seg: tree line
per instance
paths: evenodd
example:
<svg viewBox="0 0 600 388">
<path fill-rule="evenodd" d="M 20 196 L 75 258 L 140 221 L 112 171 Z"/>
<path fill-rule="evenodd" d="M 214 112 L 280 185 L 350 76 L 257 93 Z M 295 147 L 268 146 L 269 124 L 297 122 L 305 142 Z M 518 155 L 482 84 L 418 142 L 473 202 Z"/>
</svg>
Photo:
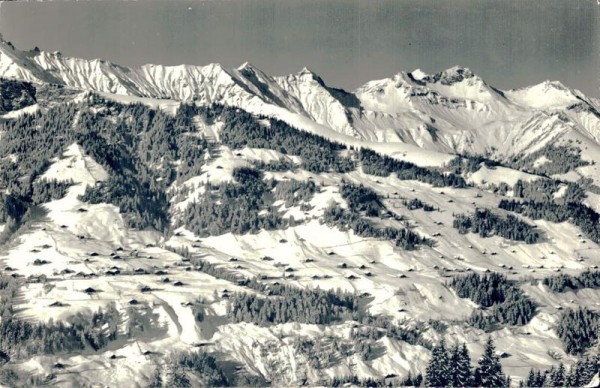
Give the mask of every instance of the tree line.
<svg viewBox="0 0 600 388">
<path fill-rule="evenodd" d="M 561 274 L 544 278 L 542 283 L 554 292 L 565 292 L 569 290 L 574 290 L 574 291 L 587 288 L 594 289 L 600 288 L 600 271 L 585 270 L 578 275 Z"/>
<path fill-rule="evenodd" d="M 430 184 L 435 187 L 443 187 L 447 186 L 461 188 L 467 187 L 465 180 L 459 175 L 452 173 L 446 173 L 430 168 L 420 167 L 412 163 L 395 159 L 385 155 L 380 154 L 367 148 L 362 148 L 359 153 L 359 160 L 361 163 L 363 172 L 370 175 L 381 176 L 388 176 L 393 172 L 401 180 L 416 180 L 421 182 Z"/>
<path fill-rule="evenodd" d="M 333 142 L 321 136 L 297 129 L 282 121 L 264 116 L 256 116 L 237 108 L 214 104 L 209 107 L 187 107 L 188 110 L 193 110 L 209 124 L 218 120 L 223 124 L 220 133 L 220 138 L 223 143 L 233 149 L 246 147 L 270 149 L 278 151 L 286 155 L 296 155 L 302 158 L 302 168 L 314 173 L 329 172 L 349 172 L 356 168 L 351 158 L 341 156 L 339 151 L 345 150 L 346 146 L 340 143 Z"/>
<path fill-rule="evenodd" d="M 0 144 L 0 186 L 3 192 L 0 196 L 0 218 L 17 226 L 29 209 L 33 207 L 48 196 L 56 198 L 64 188 L 58 183 L 54 187 L 43 188 L 45 183 L 37 181 L 48 167 L 52 158 L 60 155 L 67 145 L 73 142 L 73 135 L 71 130 L 77 110 L 76 106 L 72 104 L 62 104 L 43 112 L 37 111 L 32 114 L 22 115 L 15 119 L 0 122 L 0 131 L 3 135 Z"/>
<path fill-rule="evenodd" d="M 567 370 L 562 362 L 557 367 L 553 366 L 550 369 L 542 370 L 531 369 L 526 379 L 520 382 L 520 387 L 580 387 L 588 385 L 596 374 L 599 372 L 600 360 L 600 356 L 596 355 L 592 357 L 587 356 L 583 359 L 579 359 Z"/>
<path fill-rule="evenodd" d="M 468 387 L 472 386 L 485 387 L 509 387 L 511 378 L 504 374 L 498 355 L 496 354 L 495 345 L 490 336 L 486 343 L 482 357 L 478 361 L 478 365 L 473 369 L 470 355 L 465 343 L 448 348 L 444 340 L 441 341 L 433 348 L 430 360 L 426 369 L 425 380 L 425 385 L 429 387 Z"/>
<path fill-rule="evenodd" d="M 535 220 L 542 219 L 552 222 L 559 223 L 568 221 L 579 227 L 586 236 L 596 243 L 600 243 L 600 216 L 595 210 L 584 204 L 580 203 L 570 202 L 562 205 L 555 202 L 541 202 L 530 200 L 521 201 L 502 199 L 499 204 L 499 208 L 518 213 Z"/>
<path fill-rule="evenodd" d="M 549 176 L 559 174 L 564 174 L 579 167 L 585 166 L 591 163 L 581 158 L 581 150 L 575 146 L 566 144 L 564 145 L 547 145 L 536 151 L 525 156 L 516 156 L 509 160 L 508 165 L 512 168 L 519 170 L 524 171 L 538 175 L 544 175 Z M 536 166 L 536 162 L 543 157 L 547 158 L 548 162 Z"/>
<path fill-rule="evenodd" d="M 520 288 L 509 282 L 505 275 L 494 273 L 481 275 L 474 273 L 468 275 L 453 277 L 449 284 L 461 298 L 468 298 L 480 305 L 482 309 L 475 311 L 469 318 L 468 322 L 473 326 L 487 331 L 492 330 L 503 324 L 514 325 L 525 325 L 532 319 L 536 311 L 536 305 L 524 295 Z"/>
<path fill-rule="evenodd" d="M 294 322 L 313 324 L 328 324 L 353 319 L 357 312 L 358 306 L 358 298 L 354 294 L 344 293 L 340 291 L 326 291 L 318 289 L 299 289 L 288 286 L 279 286 L 274 290 L 269 289 L 270 294 L 267 298 L 255 294 L 237 293 L 230 295 L 229 299 L 227 315 L 232 322 L 253 322 L 261 325 Z"/>
<path fill-rule="evenodd" d="M 566 185 L 566 189 L 559 198 L 555 198 L 554 194 L 559 187 L 560 182 L 549 179 L 541 179 L 531 182 L 517 181 L 513 188 L 514 196 L 524 200 L 510 199 L 502 199 L 499 204 L 499 208 L 521 214 L 535 220 L 542 219 L 552 222 L 559 223 L 567 221 L 579 227 L 586 236 L 596 243 L 600 242 L 600 215 L 592 208 L 584 204 L 583 200 L 586 196 L 585 191 L 579 184 L 570 182 Z"/>
<path fill-rule="evenodd" d="M 570 354 L 580 354 L 595 344 L 598 339 L 598 333 L 600 321 L 600 317 L 598 313 L 585 307 L 581 307 L 576 310 L 570 309 L 563 311 L 556 329 L 558 336 L 562 341 L 566 352 Z"/>
<path fill-rule="evenodd" d="M 294 219 L 284 219 L 279 212 L 273 205 L 275 199 L 285 200 L 286 207 L 310 201 L 316 190 L 314 183 L 307 183 L 296 181 L 284 181 L 264 180 L 262 171 L 251 168 L 244 167 L 234 169 L 233 174 L 234 182 L 226 182 L 219 184 L 207 184 L 199 197 L 187 206 L 182 216 L 182 224 L 199 236 L 218 235 L 229 232 L 238 234 L 255 233 L 262 229 L 269 230 L 282 229 L 294 224 Z"/>
<path fill-rule="evenodd" d="M 402 204 L 408 208 L 406 209 L 413 210 L 422 209 L 426 212 L 430 212 L 436 210 L 439 210 L 439 208 L 437 209 L 434 206 L 422 201 L 418 198 L 414 198 L 409 200 L 406 199 L 402 200 Z"/>
<path fill-rule="evenodd" d="M 70 317 L 64 322 L 32 323 L 18 319 L 15 315 L 15 308 L 12 303 L 18 292 L 19 284 L 15 278 L 5 275 L 0 275 L 0 350 L 6 353 L 14 354 L 18 358 L 24 358 L 40 354 L 57 354 L 90 348 L 94 350 L 98 350 L 106 346 L 109 342 L 117 339 L 121 315 L 114 304 L 109 304 L 105 310 L 100 310 L 89 315 L 85 315 L 80 312 Z"/>
<path fill-rule="evenodd" d="M 86 153 L 92 157 L 108 171 L 109 179 L 87 189 L 81 200 L 92 203 L 106 202 L 118 206 L 126 221 L 130 227 L 141 229 L 153 228 L 162 232 L 169 228 L 169 199 L 166 191 L 177 178 L 181 181 L 199 173 L 204 160 L 204 155 L 208 147 L 208 142 L 200 137 L 189 135 L 194 130 L 191 118 L 179 112 L 174 116 L 150 108 L 142 104 L 121 104 L 92 95 L 87 105 L 96 109 L 83 109 L 80 115 L 75 136 L 77 143 L 81 145 Z"/>
<path fill-rule="evenodd" d="M 469 232 L 476 233 L 485 238 L 495 235 L 516 241 L 523 241 L 528 244 L 532 244 L 538 242 L 541 238 L 540 232 L 533 226 L 523 221 L 512 215 L 509 215 L 505 217 L 495 214 L 489 209 L 476 209 L 472 215 L 459 214 L 454 216 L 453 225 L 461 234 L 465 234 Z"/>
<path fill-rule="evenodd" d="M 406 228 L 384 227 L 383 228 L 376 226 L 374 222 L 366 217 L 378 217 L 385 213 L 390 213 L 382 203 L 376 192 L 365 186 L 346 183 L 340 187 L 340 193 L 348 204 L 348 209 L 344 209 L 338 205 L 332 204 L 324 210 L 323 221 L 328 225 L 337 227 L 341 230 L 347 230 L 352 229 L 357 236 L 366 237 L 371 237 L 393 241 L 396 246 L 406 250 L 415 250 L 420 244 L 431 245 L 432 241 Z"/>
</svg>

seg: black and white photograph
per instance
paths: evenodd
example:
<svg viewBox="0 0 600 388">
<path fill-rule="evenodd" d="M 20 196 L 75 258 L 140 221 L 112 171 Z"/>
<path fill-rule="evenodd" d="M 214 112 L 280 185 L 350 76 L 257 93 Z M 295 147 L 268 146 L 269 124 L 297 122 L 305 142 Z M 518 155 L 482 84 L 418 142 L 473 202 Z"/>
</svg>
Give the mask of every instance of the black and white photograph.
<svg viewBox="0 0 600 388">
<path fill-rule="evenodd" d="M 600 0 L 20 0 L 0 2 L 0 387 L 137 388 L 235 387 L 600 387 Z"/>
</svg>

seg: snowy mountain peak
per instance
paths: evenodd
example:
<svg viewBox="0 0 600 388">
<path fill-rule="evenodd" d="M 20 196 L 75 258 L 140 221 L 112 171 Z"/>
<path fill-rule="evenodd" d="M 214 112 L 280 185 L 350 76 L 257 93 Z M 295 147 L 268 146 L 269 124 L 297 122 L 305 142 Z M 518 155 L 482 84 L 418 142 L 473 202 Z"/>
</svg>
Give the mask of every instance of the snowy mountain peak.
<svg viewBox="0 0 600 388">
<path fill-rule="evenodd" d="M 587 99 L 578 91 L 570 89 L 558 81 L 545 81 L 539 84 L 518 89 L 514 89 L 506 92 L 506 94 L 511 100 L 520 105 L 540 109 L 549 109 L 564 108 L 571 104 L 580 102 Z"/>
<path fill-rule="evenodd" d="M 306 67 L 303 67 L 298 73 L 297 75 L 300 76 L 306 76 L 304 75 L 314 76 L 315 74 L 313 71 Z"/>
<path fill-rule="evenodd" d="M 428 74 L 418 68 L 419 69 L 416 69 L 410 73 L 409 73 L 412 78 L 419 81 L 424 79 L 424 78 L 428 77 Z"/>
<path fill-rule="evenodd" d="M 441 72 L 423 77 L 421 79 L 430 83 L 440 83 L 444 85 L 450 85 L 461 82 L 466 79 L 477 78 L 475 79 L 481 80 L 468 68 L 459 66 L 455 66 Z"/>
<path fill-rule="evenodd" d="M 325 84 L 321 77 L 317 74 L 311 70 L 306 67 L 304 67 L 301 71 L 297 73 L 297 77 L 302 80 L 305 81 L 311 82 L 315 82 L 322 86 L 326 85 Z"/>
<path fill-rule="evenodd" d="M 254 73 L 258 70 L 257 69 L 255 66 L 248 62 L 245 62 L 237 68 L 238 71 L 243 72 L 250 72 Z"/>
<path fill-rule="evenodd" d="M 475 75 L 471 69 L 467 67 L 463 67 L 456 65 L 442 72 L 443 78 L 455 78 L 459 79 L 470 78 L 474 77 Z"/>
</svg>

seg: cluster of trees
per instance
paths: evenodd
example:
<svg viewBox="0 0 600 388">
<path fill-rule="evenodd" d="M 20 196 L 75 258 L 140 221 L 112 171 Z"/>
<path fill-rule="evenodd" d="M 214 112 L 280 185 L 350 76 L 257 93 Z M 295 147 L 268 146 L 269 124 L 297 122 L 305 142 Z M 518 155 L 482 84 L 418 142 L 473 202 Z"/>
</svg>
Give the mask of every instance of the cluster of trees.
<svg viewBox="0 0 600 388">
<path fill-rule="evenodd" d="M 127 317 L 126 334 L 128 338 L 134 338 L 138 335 L 143 333 L 153 327 L 158 327 L 160 324 L 158 320 L 159 315 L 153 312 L 152 308 L 146 304 L 142 304 L 138 306 L 129 306 L 126 311 Z"/>
<path fill-rule="evenodd" d="M 407 207 L 410 210 L 422 209 L 427 212 L 431 212 L 437 209 L 432 205 L 426 203 L 417 198 L 412 198 L 414 199 L 408 200 L 406 199 L 402 201 L 403 205 Z"/>
<path fill-rule="evenodd" d="M 355 165 L 351 158 L 341 156 L 339 151 L 346 149 L 345 145 L 330 141 L 323 137 L 299 130 L 282 121 L 266 117 L 258 117 L 237 108 L 214 105 L 208 108 L 197 108 L 198 113 L 208 122 L 218 118 L 223 124 L 220 134 L 221 141 L 226 145 L 235 149 L 246 147 L 272 149 L 288 155 L 294 155 L 302 157 L 302 167 L 307 170 L 316 173 L 332 171 L 337 172 L 348 172 L 355 169 Z"/>
<path fill-rule="evenodd" d="M 23 81 L 0 78 L 0 114 L 2 114 L 16 110 L 18 110 L 36 103 L 36 88 L 31 83 Z"/>
<path fill-rule="evenodd" d="M 430 343 L 424 340 L 423 335 L 425 330 L 424 326 L 405 326 L 394 323 L 389 317 L 383 316 L 373 316 L 369 314 L 361 313 L 360 322 L 365 326 L 354 332 L 353 335 L 367 337 L 373 339 L 379 339 L 384 336 L 401 341 L 407 342 L 412 345 L 420 345 L 430 349 L 431 347 Z"/>
<path fill-rule="evenodd" d="M 78 312 L 63 321 L 55 322 L 51 319 L 48 323 L 38 322 L 34 323 L 16 318 L 13 302 L 17 296 L 20 285 L 19 280 L 11 276 L 0 274 L 0 350 L 20 359 L 43 354 L 59 354 L 90 349 L 97 351 L 108 346 L 110 342 L 119 339 L 123 318 L 113 302 L 105 308 L 89 314 Z M 151 313 L 151 309 L 147 306 L 142 306 L 134 309 L 130 308 L 127 313 L 128 317 L 127 334 L 133 336 L 142 331 L 148 329 L 149 325 L 157 322 L 158 316 Z"/>
<path fill-rule="evenodd" d="M 287 171 L 295 171 L 298 166 L 291 161 L 283 158 L 281 158 L 276 161 L 272 161 L 266 162 L 260 160 L 253 163 L 254 168 L 264 171 L 284 172 Z"/>
<path fill-rule="evenodd" d="M 587 270 L 576 276 L 565 274 L 561 274 L 549 277 L 543 279 L 543 284 L 550 288 L 553 292 L 564 292 L 568 290 L 577 290 L 587 288 L 596 289 L 600 288 L 600 271 Z"/>
<path fill-rule="evenodd" d="M 0 367 L 0 385 L 12 387 L 34 387 L 47 386 L 56 383 L 56 374 L 54 373 L 32 374 L 31 372 L 25 373 L 16 365 L 5 364 L 7 365 Z"/>
<path fill-rule="evenodd" d="M 74 184 L 72 180 L 59 181 L 55 179 L 48 180 L 46 179 L 40 179 L 33 183 L 31 199 L 33 204 L 40 204 L 54 200 L 61 199 L 67 194 L 68 188 Z"/>
<path fill-rule="evenodd" d="M 339 291 L 326 291 L 318 289 L 299 289 L 294 287 L 281 285 L 269 290 L 270 296 L 265 297 L 246 293 L 235 293 L 230 295 L 227 315 L 232 322 L 252 322 L 260 325 L 277 324 L 291 322 L 295 322 L 311 324 L 328 324 L 354 318 L 358 310 L 358 299 L 356 295 Z"/>
<path fill-rule="evenodd" d="M 473 215 L 458 214 L 460 215 L 454 215 L 453 225 L 461 234 L 465 234 L 469 232 L 477 233 L 482 237 L 488 237 L 492 235 L 497 235 L 512 240 L 525 242 L 531 244 L 538 242 L 541 238 L 538 230 L 533 226 L 524 222 L 511 214 L 506 217 L 502 217 L 494 213 L 488 209 L 476 209 Z"/>
<path fill-rule="evenodd" d="M 558 223 L 567 221 L 579 227 L 586 236 L 596 243 L 600 242 L 600 215 L 593 209 L 582 202 L 586 195 L 582 186 L 576 183 L 568 183 L 566 188 L 560 197 L 554 199 L 554 194 L 559 187 L 559 182 L 549 179 L 541 179 L 531 182 L 518 181 L 513 188 L 515 197 L 524 199 L 524 201 L 503 199 L 498 205 L 499 208 L 521 214 L 535 220 L 541 219 Z"/>
<path fill-rule="evenodd" d="M 375 226 L 373 222 L 350 210 L 346 210 L 337 205 L 331 204 L 324 212 L 324 222 L 330 226 L 337 227 L 341 230 L 353 230 L 358 236 L 365 237 L 370 237 L 393 241 L 397 247 L 407 250 L 413 250 L 422 244 L 433 244 L 429 239 L 422 237 L 408 229 L 402 229 L 389 227 L 381 228 Z"/>
<path fill-rule="evenodd" d="M 530 299 L 526 297 L 520 289 L 508 281 L 504 274 L 492 273 L 481 275 L 473 273 L 468 275 L 453 277 L 449 285 L 456 291 L 458 296 L 470 299 L 481 306 L 481 310 L 475 311 L 469 319 L 469 323 L 473 326 L 485 330 L 492 330 L 500 324 L 517 325 L 524 325 L 532 319 L 536 311 L 536 306 Z"/>
<path fill-rule="evenodd" d="M 12 194 L 6 194 L 0 192 L 0 223 L 5 223 L 10 221 L 8 220 L 19 220 L 23 217 L 27 210 L 31 202 L 23 200 L 23 198 L 17 196 Z"/>
<path fill-rule="evenodd" d="M 284 228 L 289 225 L 289 220 L 282 218 L 277 209 L 271 206 L 273 202 L 271 191 L 275 186 L 275 181 L 264 181 L 262 172 L 251 168 L 238 168 L 233 171 L 233 176 L 236 182 L 227 182 L 217 185 L 207 185 L 204 192 L 199 198 L 188 205 L 182 217 L 183 224 L 198 236 L 217 235 L 229 232 L 240 234 L 257 232 L 261 229 L 270 230 Z M 309 190 L 301 190 L 305 198 Z M 293 191 L 289 198 L 295 197 Z"/>
<path fill-rule="evenodd" d="M 335 336 L 324 336 L 313 338 L 297 337 L 293 339 L 293 345 L 295 354 L 304 356 L 308 365 L 313 369 L 319 370 L 331 367 L 344 355 L 348 352 L 351 347 L 342 340 Z M 275 344 L 266 344 L 265 354 L 269 351 L 269 347 L 278 346 Z"/>
<path fill-rule="evenodd" d="M 296 206 L 302 203 L 309 202 L 317 191 L 317 185 L 312 181 L 299 181 L 291 179 L 291 180 L 281 181 L 277 182 L 274 191 L 274 198 L 277 200 L 281 200 L 285 201 L 285 206 L 287 207 Z"/>
<path fill-rule="evenodd" d="M 16 193 L 4 193 L 0 192 L 0 223 L 4 223 L 5 227 L 0 235 L 0 243 L 6 241 L 19 227 L 23 221 L 34 218 L 45 213 L 45 210 L 37 205 L 53 200 L 59 199 L 65 196 L 68 189 L 72 184 L 72 181 L 62 181 L 41 179 L 34 182 L 25 195 L 20 195 Z"/>
<path fill-rule="evenodd" d="M 566 204 L 561 204 L 554 202 L 542 202 L 530 200 L 521 201 L 502 199 L 499 204 L 499 208 L 509 211 L 515 212 L 536 220 L 541 219 L 557 223 L 568 221 L 579 227 L 586 236 L 596 243 L 600 243 L 600 216 L 595 210 L 584 204 L 580 203 L 570 202 Z"/>
<path fill-rule="evenodd" d="M 190 261 L 194 266 L 197 271 L 203 272 L 219 279 L 226 280 L 239 285 L 243 285 L 261 291 L 264 289 L 264 285 L 255 279 L 247 279 L 232 271 L 228 270 L 228 269 L 209 262 L 196 257 L 191 257 Z"/>
<path fill-rule="evenodd" d="M 566 188 L 560 197 L 554 198 L 554 193 L 559 187 L 559 182 L 549 179 L 542 179 L 531 182 L 518 181 L 513 188 L 515 197 L 524 199 L 523 201 L 514 199 L 510 200 L 504 199 L 500 201 L 499 208 L 518 213 L 533 219 L 542 219 L 552 222 L 560 223 L 567 221 L 579 227 L 586 236 L 596 243 L 600 242 L 600 215 L 593 209 L 582 202 L 586 195 L 582 186 L 576 183 L 568 183 Z"/>
<path fill-rule="evenodd" d="M 314 338 L 298 337 L 293 338 L 292 343 L 295 352 L 298 356 L 297 363 L 304 359 L 310 368 L 316 370 L 328 369 L 336 366 L 344 360 L 353 362 L 351 357 L 356 356 L 365 361 L 371 361 L 385 354 L 385 347 L 376 342 L 385 334 L 385 330 L 368 326 L 358 326 L 353 328 L 349 338 L 332 335 L 326 335 Z M 385 386 L 404 386 L 408 383 L 414 381 L 422 382 L 422 378 L 419 374 L 413 378 L 410 374 L 406 379 L 400 379 L 395 377 L 371 380 L 371 383 L 381 387 L 385 380 Z M 270 341 L 260 345 L 260 353 L 265 356 L 272 352 L 277 352 L 279 347 L 279 341 Z M 367 380 L 363 380 L 352 375 L 339 378 L 335 381 L 353 382 L 357 384 L 366 384 Z M 328 386 L 332 385 L 331 381 L 321 381 L 320 384 Z M 277 373 L 278 366 L 273 366 L 273 370 L 269 373 Z"/>
<path fill-rule="evenodd" d="M 129 227 L 140 229 L 153 228 L 159 231 L 165 231 L 168 227 L 168 200 L 165 191 L 151 190 L 133 175 L 118 175 L 114 174 L 109 176 L 108 180 L 101 182 L 93 187 L 88 186 L 84 194 L 80 196 L 80 200 L 93 204 L 104 203 L 111 203 L 118 207 L 120 211 Z"/>
<path fill-rule="evenodd" d="M 350 338 L 341 338 L 334 335 L 312 338 L 299 337 L 294 339 L 293 345 L 296 353 L 306 358 L 307 364 L 313 369 L 319 370 L 333 367 L 341 361 L 353 356 L 357 356 L 364 361 L 371 361 L 381 356 L 385 353 L 385 347 L 376 342 L 386 334 L 386 330 L 371 326 L 359 326 L 352 329 Z M 372 380 L 368 386 L 403 386 L 414 381 L 419 383 L 423 380 L 421 374 L 414 377 L 410 374 L 404 379 L 400 379 L 395 377 L 387 380 L 385 378 Z M 345 381 L 357 384 L 369 384 L 366 380 L 359 379 L 354 376 L 345 376 L 336 380 L 339 382 Z M 326 386 L 332 386 L 330 381 Z"/>
<path fill-rule="evenodd" d="M 415 180 L 430 184 L 435 187 L 441 187 L 448 186 L 452 187 L 463 188 L 467 186 L 465 180 L 460 176 L 453 173 L 446 173 L 430 168 L 420 167 L 412 163 L 395 159 L 366 148 L 362 148 L 359 153 L 359 159 L 362 164 L 362 168 L 365 173 L 378 176 L 388 176 L 394 172 L 400 180 Z"/>
<path fill-rule="evenodd" d="M 167 230 L 169 223 L 167 189 L 175 179 L 184 180 L 188 177 L 199 173 L 208 147 L 206 140 L 189 134 L 193 125 L 191 118 L 186 115 L 184 110 L 173 117 L 159 110 L 154 110 L 142 104 L 120 104 L 95 97 L 89 103 L 95 110 L 82 110 L 75 134 L 76 140 L 90 156 L 108 170 L 110 179 L 87 189 L 81 200 L 93 203 L 107 202 L 116 205 L 125 216 L 129 226 L 140 229 L 153 228 L 160 231 Z M 174 163 L 181 160 L 178 166 Z"/>
<path fill-rule="evenodd" d="M 379 379 L 371 378 L 360 378 L 354 375 L 354 376 L 335 377 L 328 381 L 324 386 L 337 387 L 344 387 L 348 386 L 357 387 L 420 387 L 424 379 L 420 373 L 413 377 L 409 371 L 409 375 L 405 379 L 395 380 L 387 379 L 383 378 Z"/>
<path fill-rule="evenodd" d="M 300 337 L 294 340 L 294 349 L 297 354 L 301 355 L 306 359 L 309 366 L 314 369 L 319 370 L 333 367 L 342 360 L 355 355 L 364 361 L 370 361 L 380 356 L 384 353 L 384 348 L 376 344 L 375 340 L 363 337 L 347 339 L 334 336 L 326 336 L 313 339 Z"/>
<path fill-rule="evenodd" d="M 394 241 L 395 245 L 406 250 L 412 250 L 417 248 L 417 246 L 422 244 L 431 245 L 432 241 L 415 233 L 410 230 L 405 228 L 401 229 L 392 227 L 379 228 L 373 222 L 365 217 L 372 217 L 379 216 L 382 212 L 387 210 L 380 200 L 378 195 L 372 190 L 362 185 L 344 184 L 340 190 L 341 195 L 348 203 L 348 209 L 344 209 L 334 203 L 324 210 L 324 222 L 329 225 L 337 227 L 343 230 L 347 230 L 351 229 L 358 235 L 362 237 L 371 237 Z"/>
<path fill-rule="evenodd" d="M 488 167 L 493 168 L 501 165 L 499 162 L 491 160 L 483 156 L 479 155 L 460 155 L 453 159 L 444 166 L 450 171 L 457 175 L 461 175 L 464 173 L 473 173 L 478 171 L 481 167 L 482 163 Z"/>
<path fill-rule="evenodd" d="M 457 276 L 453 277 L 449 285 L 454 289 L 459 297 L 471 299 L 474 302 L 483 307 L 490 307 L 495 304 L 502 303 L 506 300 L 506 297 L 510 289 L 515 287 L 507 281 L 506 276 L 494 272 L 481 275 L 474 273 L 462 276 Z"/>
<path fill-rule="evenodd" d="M 513 187 L 513 196 L 517 198 L 524 198 L 530 200 L 544 202 L 550 202 L 555 201 L 560 204 L 579 203 L 586 197 L 585 190 L 577 183 L 568 182 L 567 184 L 566 189 L 559 198 L 554 198 L 555 194 L 560 187 L 560 182 L 550 179 L 537 179 L 537 180 L 526 182 L 518 180 Z"/>
<path fill-rule="evenodd" d="M 487 184 L 487 189 L 496 194 L 500 196 L 505 196 L 507 193 L 511 188 L 508 184 L 504 182 L 501 182 L 498 184 L 493 183 Z"/>
<path fill-rule="evenodd" d="M 82 198 L 93 203 L 108 202 L 118 206 L 131 227 L 143 229 L 152 228 L 163 231 L 168 225 L 168 197 L 165 191 L 176 178 L 183 179 L 199 172 L 208 143 L 204 139 L 188 135 L 192 124 L 191 118 L 184 113 L 171 116 L 159 110 L 154 110 L 141 104 L 120 104 L 91 94 L 89 99 L 80 103 L 60 104 L 46 111 L 40 111 L 0 123 L 0 130 L 4 133 L 0 151 L 0 185 L 8 194 L 2 198 L 3 211 L 17 224 L 31 206 L 49 198 L 54 199 L 64 194 L 65 186 L 57 182 L 37 182 L 54 157 L 60 157 L 66 146 L 76 142 L 109 172 L 110 178 L 96 187 L 89 187 Z"/>
<path fill-rule="evenodd" d="M 174 387 L 183 388 L 197 386 L 223 387 L 234 385 L 227 378 L 223 370 L 217 361 L 215 357 L 202 351 L 176 353 L 172 355 L 166 365 L 158 366 L 150 380 L 148 387 L 153 388 Z"/>
<path fill-rule="evenodd" d="M 177 182 L 181 183 L 194 176 L 201 175 L 202 171 L 201 170 L 207 150 L 210 151 L 214 145 L 208 142 L 205 138 L 191 135 L 182 135 L 177 140 L 178 155 L 180 163 L 177 169 Z"/>
<path fill-rule="evenodd" d="M 13 306 L 6 306 L 3 298 L 2 303 L 3 314 L 0 323 L 0 348 L 21 358 L 37 354 L 54 354 L 90 348 L 98 350 L 106 346 L 111 341 L 117 339 L 119 325 L 122 317 L 115 306 L 111 305 L 104 311 L 98 311 L 89 316 L 78 313 L 70 318 L 66 322 L 31 323 L 17 319 L 14 315 Z"/>
<path fill-rule="evenodd" d="M 579 308 L 575 310 L 569 309 L 562 312 L 557 328 L 557 333 L 564 345 L 566 352 L 572 354 L 580 354 L 596 343 L 598 337 L 598 333 L 600 321 L 600 317 L 597 312 L 586 308 Z"/>
<path fill-rule="evenodd" d="M 266 325 L 285 322 L 291 320 L 308 323 L 331 322 L 346 319 L 357 320 L 365 326 L 361 330 L 361 335 L 374 339 L 379 339 L 386 336 L 415 345 L 417 344 L 429 347 L 428 343 L 424 342 L 422 335 L 424 331 L 422 327 L 406 327 L 393 323 L 390 318 L 383 316 L 373 316 L 358 308 L 360 296 L 338 290 L 302 289 L 278 283 L 268 284 L 259 281 L 255 278 L 250 279 L 242 278 L 237 274 L 227 269 L 197 258 L 192 258 L 191 261 L 198 270 L 220 279 L 227 280 L 266 295 L 265 297 L 253 294 L 236 293 L 229 296 L 231 305 L 228 309 L 230 318 L 234 321 L 243 321 Z M 303 293 L 307 293 L 309 299 L 314 299 L 318 302 L 303 302 Z M 279 300 L 285 295 L 290 295 L 288 302 Z M 298 317 L 300 311 L 305 311 L 302 317 Z M 268 300 L 275 297 L 274 301 Z"/>
<path fill-rule="evenodd" d="M 587 386 L 593 378 L 600 370 L 600 357 L 597 355 L 590 358 L 580 359 L 567 370 L 562 362 L 557 368 L 553 366 L 547 370 L 539 370 L 531 369 L 526 380 L 522 381 L 520 386 L 531 387 L 580 387 Z"/>
<path fill-rule="evenodd" d="M 504 374 L 492 339 L 488 338 L 485 346 L 484 353 L 478 361 L 478 366 L 473 369 L 471 365 L 471 358 L 468 350 L 466 344 L 458 345 L 454 345 L 449 350 L 443 340 L 432 349 L 432 355 L 426 370 L 425 381 L 425 385 L 431 387 L 467 387 L 471 386 L 492 387 L 510 387 L 510 378 Z"/>
<path fill-rule="evenodd" d="M 30 115 L 22 115 L 15 119 L 0 122 L 0 131 L 3 135 L 0 144 L 0 187 L 4 193 L 0 196 L 0 217 L 11 224 L 18 225 L 29 209 L 36 205 L 36 200 L 41 200 L 39 187 L 36 193 L 36 199 L 34 200 L 34 185 L 50 164 L 50 160 L 56 156 L 60 156 L 65 147 L 73 141 L 73 135 L 71 130 L 77 110 L 75 106 L 62 104 L 43 112 L 38 111 Z"/>
<path fill-rule="evenodd" d="M 525 325 L 532 319 L 536 311 L 536 306 L 532 301 L 523 295 L 520 291 L 511 290 L 506 300 L 502 303 L 493 305 L 490 309 L 477 311 L 469 318 L 469 324 L 477 328 L 487 331 L 493 330 L 504 325 Z"/>
<path fill-rule="evenodd" d="M 191 305 L 192 313 L 196 322 L 203 322 L 206 317 L 206 311 L 205 304 L 203 300 L 198 299 Z"/>
<path fill-rule="evenodd" d="M 353 212 L 362 213 L 368 217 L 379 217 L 382 211 L 386 210 L 380 199 L 378 194 L 373 190 L 361 184 L 359 185 L 343 183 L 340 189 L 340 194 L 348 204 L 348 206 Z"/>
<path fill-rule="evenodd" d="M 548 145 L 524 157 L 515 157 L 509 161 L 510 167 L 519 170 L 525 171 L 539 175 L 547 175 L 564 174 L 579 167 L 589 165 L 589 163 L 581 158 L 581 150 L 575 146 L 567 145 Z M 536 162 L 543 157 L 547 158 L 548 162 L 536 165 Z"/>
</svg>

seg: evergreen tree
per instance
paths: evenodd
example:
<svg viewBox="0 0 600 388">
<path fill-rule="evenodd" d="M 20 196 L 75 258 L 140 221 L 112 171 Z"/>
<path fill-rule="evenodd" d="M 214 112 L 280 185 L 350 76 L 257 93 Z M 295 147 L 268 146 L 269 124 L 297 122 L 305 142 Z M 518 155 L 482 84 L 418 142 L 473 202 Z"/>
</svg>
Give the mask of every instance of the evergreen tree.
<svg viewBox="0 0 600 388">
<path fill-rule="evenodd" d="M 515 184 L 513 187 L 513 196 L 517 198 L 523 198 L 524 194 L 524 192 L 523 181 L 519 179 Z"/>
<path fill-rule="evenodd" d="M 507 383 L 507 379 L 502 370 L 499 358 L 495 352 L 495 346 L 490 336 L 486 343 L 484 353 L 480 359 L 479 358 L 478 366 L 475 371 L 475 385 L 485 387 L 505 387 Z"/>
<path fill-rule="evenodd" d="M 524 385 L 527 387 L 534 387 L 536 382 L 536 377 L 534 369 L 530 369 L 530 371 Z"/>
<path fill-rule="evenodd" d="M 158 367 L 157 367 L 154 372 L 147 387 L 148 388 L 162 388 L 164 385 L 162 375 L 162 368 Z"/>
<path fill-rule="evenodd" d="M 426 370 L 426 385 L 430 387 L 444 387 L 450 385 L 452 381 L 449 359 L 449 356 L 444 339 L 432 349 L 432 355 Z"/>
<path fill-rule="evenodd" d="M 454 387 L 467 387 L 472 385 L 471 358 L 465 342 L 462 346 L 457 345 L 453 346 L 450 352 L 450 360 L 452 380 L 450 384 Z"/>
<path fill-rule="evenodd" d="M 565 369 L 563 363 L 560 363 L 559 367 L 551 374 L 550 379 L 550 384 L 555 387 L 559 387 L 564 385 L 565 377 Z"/>
</svg>

